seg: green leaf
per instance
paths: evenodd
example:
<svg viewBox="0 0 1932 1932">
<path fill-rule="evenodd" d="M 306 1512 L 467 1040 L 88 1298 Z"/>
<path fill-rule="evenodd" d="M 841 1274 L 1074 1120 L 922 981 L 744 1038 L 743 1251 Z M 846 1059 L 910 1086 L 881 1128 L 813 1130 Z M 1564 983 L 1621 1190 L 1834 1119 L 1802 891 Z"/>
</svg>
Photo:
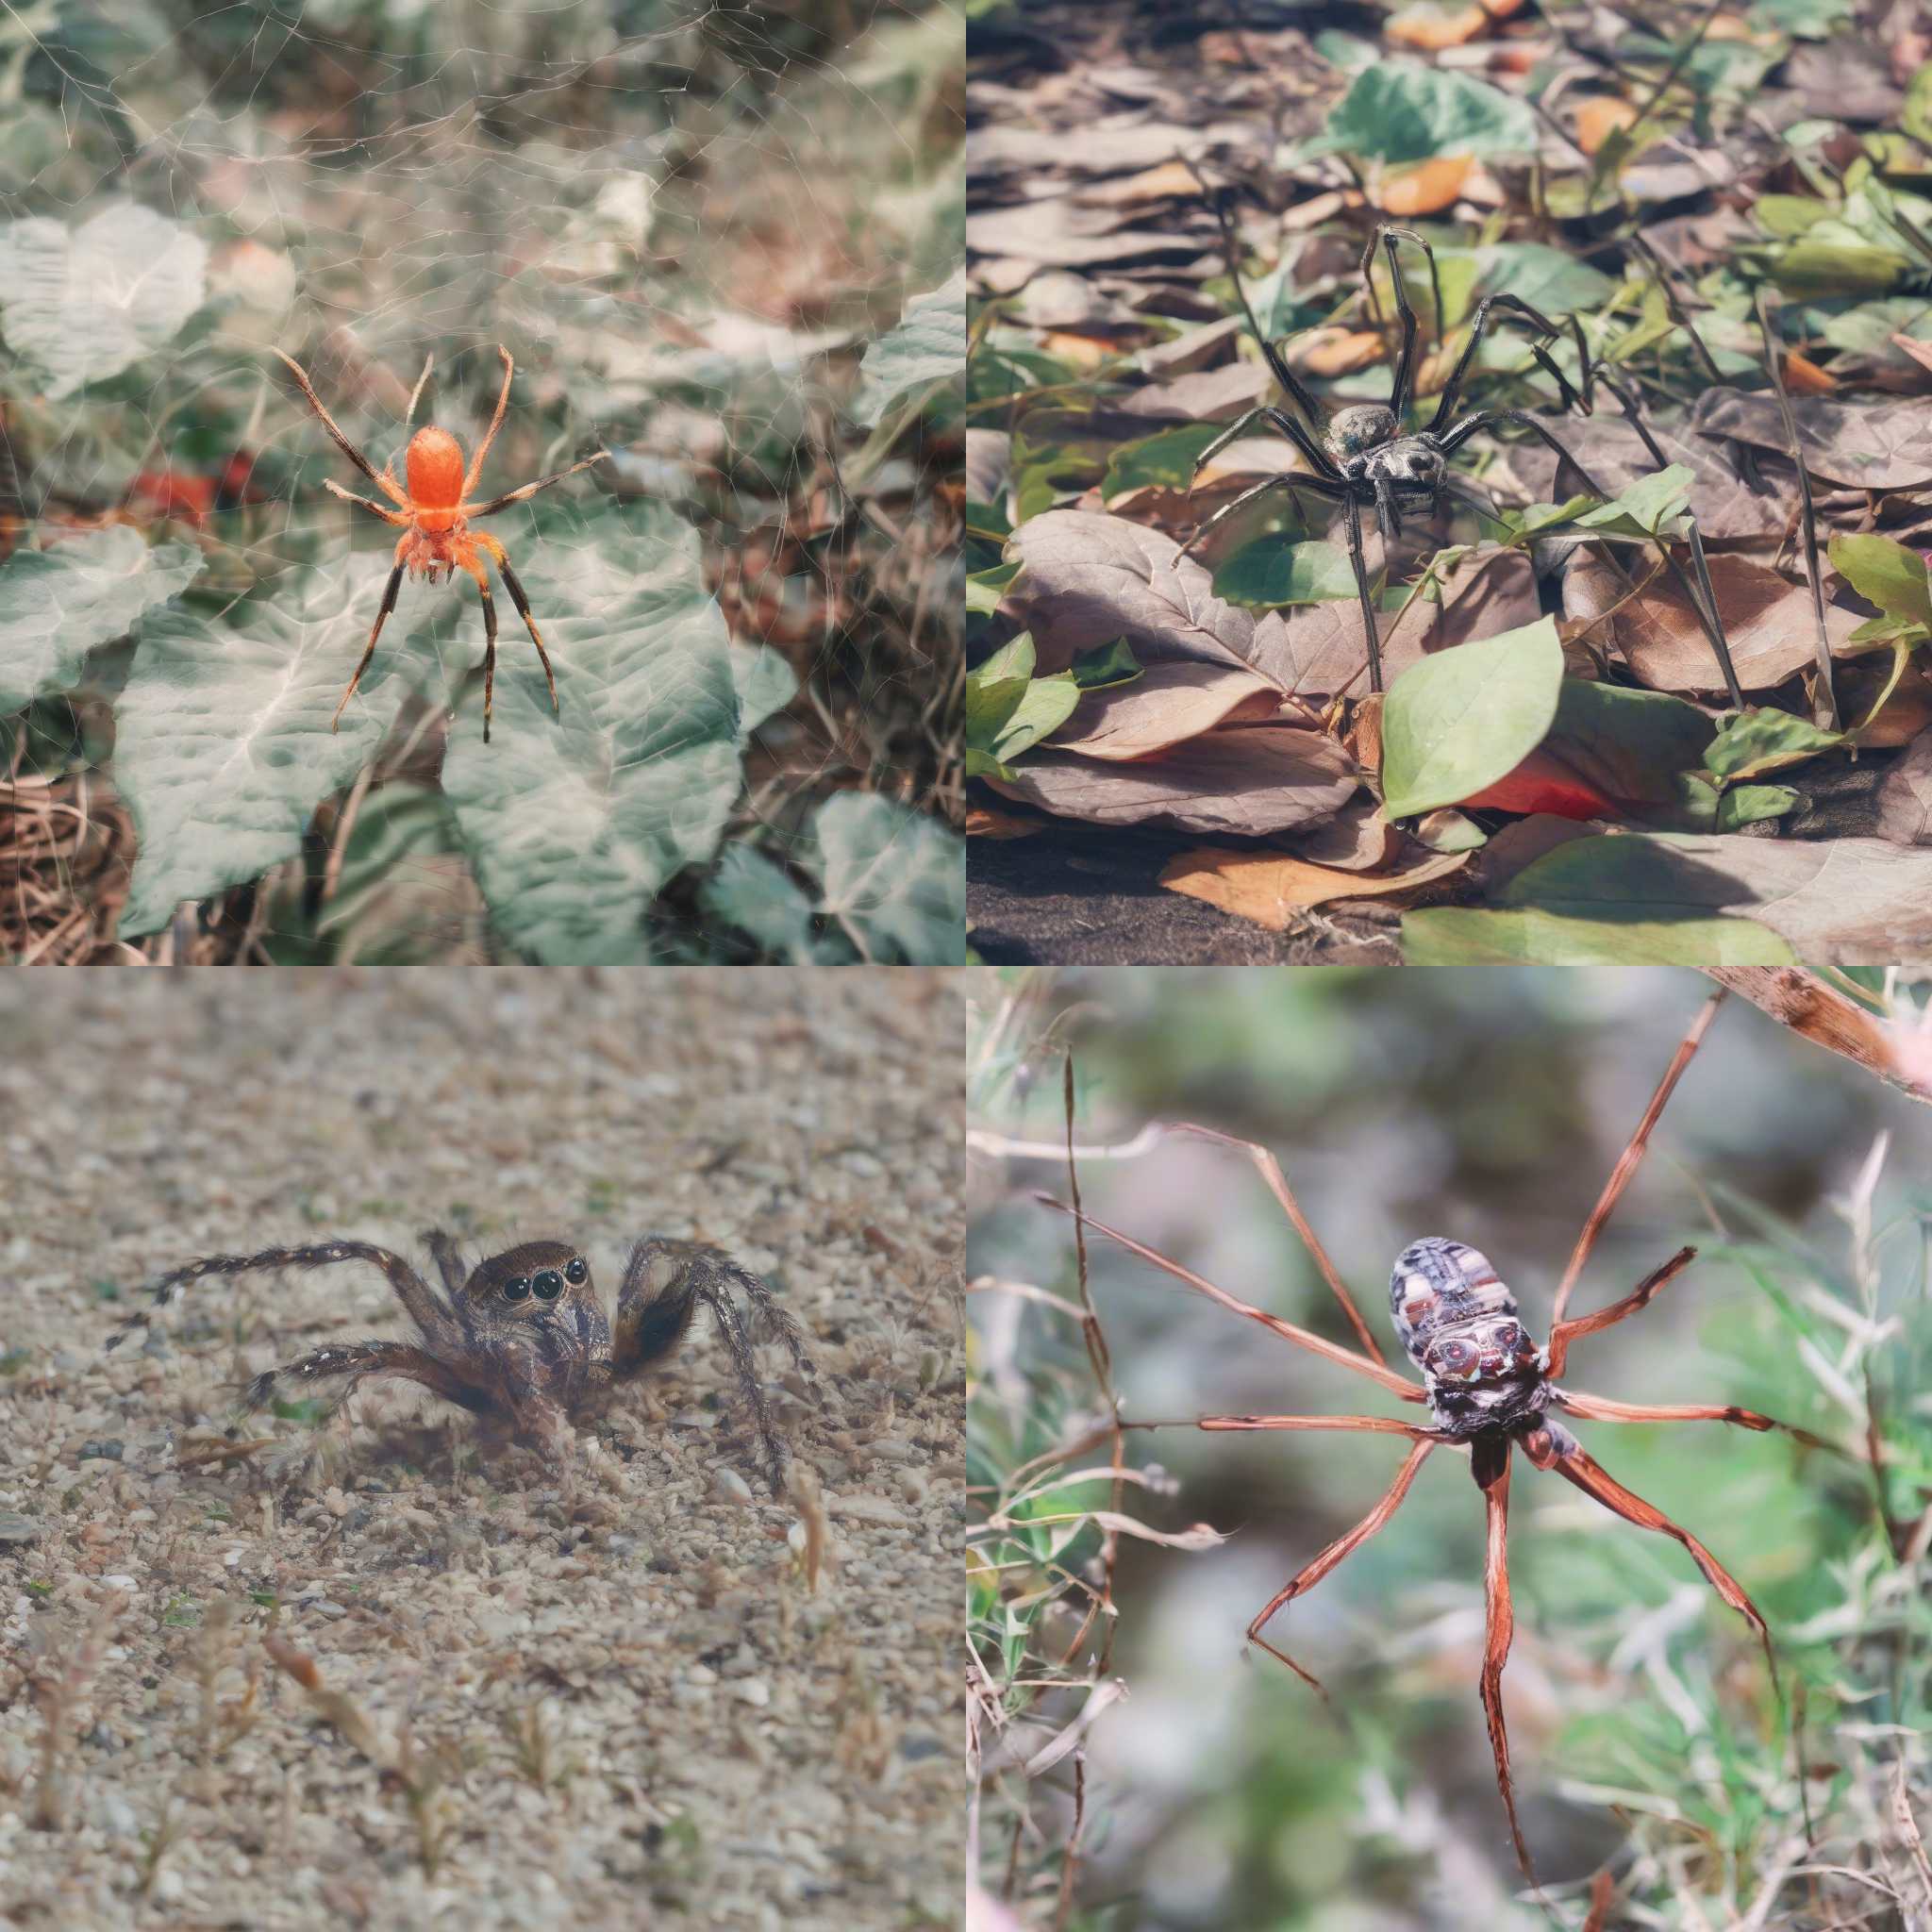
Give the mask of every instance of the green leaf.
<svg viewBox="0 0 1932 1932">
<path fill-rule="evenodd" d="M 933 391 L 961 377 L 966 362 L 965 276 L 963 267 L 944 286 L 909 301 L 898 325 L 867 346 L 860 367 L 860 381 L 851 408 L 855 421 L 866 426 L 875 425 L 888 413 L 924 403 Z"/>
<path fill-rule="evenodd" d="M 168 542 L 151 548 L 136 528 L 115 525 L 62 539 L 48 550 L 18 549 L 0 573 L 0 716 L 19 710 L 40 696 L 69 690 L 78 681 L 88 651 L 124 635 L 144 612 L 178 595 L 199 575 L 204 560 L 198 549 Z"/>
<path fill-rule="evenodd" d="M 1085 653 L 1074 661 L 1070 671 L 1074 682 L 1083 692 L 1130 682 L 1141 675 L 1141 668 L 1129 643 L 1123 638 Z"/>
<path fill-rule="evenodd" d="M 747 844 L 727 848 L 712 875 L 700 890 L 699 903 L 708 916 L 750 935 L 772 960 L 790 965 L 819 964 L 823 956 L 813 928 L 813 903 L 781 867 Z"/>
<path fill-rule="evenodd" d="M 1773 275 L 1779 288 L 1788 294 L 1825 298 L 1881 293 L 1896 286 L 1912 265 L 1904 256 L 1890 250 L 1840 242 L 1801 240 L 1781 250 L 1773 260 Z"/>
<path fill-rule="evenodd" d="M 1538 909 L 1439 908 L 1406 913 L 1401 925 L 1405 963 L 1441 966 L 1502 964 L 1601 965 L 1678 964 L 1699 966 L 1794 963 L 1790 949 L 1770 930 L 1746 919 L 1722 917 L 1644 921 L 1593 920 Z"/>
<path fill-rule="evenodd" d="M 1521 100 L 1457 73 L 1403 60 L 1380 60 L 1357 75 L 1345 96 L 1330 113 L 1323 134 L 1304 148 L 1307 154 L 1338 151 L 1398 165 L 1447 155 L 1527 154 L 1538 145 L 1537 125 L 1529 108 Z"/>
<path fill-rule="evenodd" d="M 876 794 L 847 791 L 827 800 L 815 814 L 812 830 L 822 891 L 820 914 L 839 925 L 866 963 L 962 964 L 965 951 L 965 841 L 937 821 Z"/>
<path fill-rule="evenodd" d="M 1539 242 L 1496 243 L 1476 251 L 1481 269 L 1480 286 L 1488 291 L 1505 291 L 1525 301 L 1545 313 L 1560 318 L 1580 310 L 1596 310 L 1607 303 L 1617 289 L 1615 280 L 1568 251 Z"/>
<path fill-rule="evenodd" d="M 297 851 L 317 804 L 347 783 L 370 758 L 393 718 L 410 680 L 407 640 L 381 650 L 336 733 L 330 722 L 368 634 L 384 587 L 381 574 L 365 577 L 345 608 L 340 568 L 302 570 L 213 620 L 201 611 L 163 606 L 142 621 L 132 670 L 116 705 L 115 780 L 133 815 L 140 847 L 119 931 L 127 939 L 160 929 L 181 901 L 203 898 L 252 879 Z"/>
<path fill-rule="evenodd" d="M 191 228 L 131 201 L 115 200 L 76 229 L 42 216 L 0 225 L 0 332 L 14 354 L 29 358 L 48 374 L 47 395 L 59 400 L 92 383 L 105 382 L 170 342 L 205 300 L 208 244 Z"/>
<path fill-rule="evenodd" d="M 441 776 L 467 852 L 503 941 L 537 964 L 619 963 L 648 958 L 643 921 L 647 905 L 681 868 L 709 862 L 742 788 L 741 756 L 753 728 L 792 694 L 793 677 L 774 652 L 731 645 L 723 616 L 703 585 L 696 533 L 658 506 L 612 506 L 552 522 L 522 572 L 555 661 L 561 714 L 554 717 L 533 653 L 509 651 L 499 663 L 492 742 L 482 742 L 478 701 L 469 693 L 451 735 Z"/>
<path fill-rule="evenodd" d="M 969 575 L 966 579 L 966 608 L 969 614 L 991 616 L 995 614 L 1005 591 L 1022 568 L 1017 562 L 1002 562 L 987 569 Z"/>
<path fill-rule="evenodd" d="M 1672 464 L 1663 470 L 1641 476 L 1615 498 L 1576 515 L 1575 525 L 1603 533 L 1645 540 L 1659 533 L 1685 509 L 1694 475 L 1687 465 Z"/>
<path fill-rule="evenodd" d="M 1932 62 L 1925 62 L 1916 70 L 1907 85 L 1904 106 L 1900 118 L 1900 125 L 1903 131 L 1923 143 L 1932 144 Z"/>
<path fill-rule="evenodd" d="M 1501 636 L 1430 655 L 1401 675 L 1388 692 L 1382 716 L 1384 814 L 1391 820 L 1458 803 L 1511 771 L 1542 741 L 1556 715 L 1562 680 L 1562 650 L 1553 620 L 1546 618 Z"/>
<path fill-rule="evenodd" d="M 1727 781 L 1756 776 L 1807 759 L 1842 743 L 1842 734 L 1824 730 L 1800 717 L 1773 708 L 1746 711 L 1726 721 L 1704 752 L 1704 767 L 1719 779 Z"/>
<path fill-rule="evenodd" d="M 1858 593 L 1890 617 L 1932 628 L 1932 589 L 1924 557 L 1891 539 L 1875 534 L 1855 535 L 1833 534 L 1828 544 L 1830 561 Z"/>
<path fill-rule="evenodd" d="M 1235 603 L 1257 608 L 1274 608 L 1356 597 L 1357 589 L 1350 559 L 1342 546 L 1321 541 L 1286 542 L 1278 536 L 1267 536 L 1241 548 L 1213 575 L 1214 594 Z"/>
<path fill-rule="evenodd" d="M 1030 633 L 1023 632 L 988 657 L 971 675 L 968 681 L 969 693 L 974 681 L 987 685 L 1031 679 L 1036 664 L 1036 648 Z M 1009 567 L 1015 575 L 1021 566 L 1017 562 Z"/>
<path fill-rule="evenodd" d="M 1801 802 L 1801 794 L 1787 787 L 1752 785 L 1734 786 L 1719 795 L 1713 829 L 1722 835 L 1736 832 L 1744 825 L 1780 816 L 1795 808 Z"/>
<path fill-rule="evenodd" d="M 1215 421 L 1188 425 L 1117 446 L 1108 461 L 1101 488 L 1102 499 L 1109 501 L 1133 490 L 1150 486 L 1186 487 L 1193 477 L 1201 454 L 1227 426 Z"/>
</svg>

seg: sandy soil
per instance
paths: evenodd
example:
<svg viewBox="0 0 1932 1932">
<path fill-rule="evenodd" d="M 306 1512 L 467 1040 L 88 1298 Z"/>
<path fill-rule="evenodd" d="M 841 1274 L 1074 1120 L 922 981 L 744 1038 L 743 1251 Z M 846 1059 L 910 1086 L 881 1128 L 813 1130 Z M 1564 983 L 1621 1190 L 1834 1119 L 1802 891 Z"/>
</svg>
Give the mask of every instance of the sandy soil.
<svg viewBox="0 0 1932 1932">
<path fill-rule="evenodd" d="M 893 1928 L 957 1924 L 962 1889 L 956 1680 L 961 1502 L 959 1001 L 941 974 L 912 972 L 416 973 L 12 976 L 0 994 L 0 1921 L 30 1927 L 541 1925 Z M 441 1222 L 484 1251 L 552 1231 L 584 1242 L 608 1305 L 629 1238 L 650 1230 L 715 1240 L 762 1274 L 808 1332 L 829 1397 L 814 1411 L 779 1348 L 760 1357 L 808 1493 L 770 1500 L 721 1344 L 702 1310 L 681 1355 L 580 1434 L 569 1479 L 524 1449 L 480 1454 L 470 1419 L 405 1385 L 367 1381 L 334 1421 L 259 1418 L 239 1460 L 194 1462 L 197 1442 L 221 1443 L 241 1377 L 324 1342 L 408 1332 L 381 1277 L 358 1266 L 203 1283 L 112 1356 L 101 1345 L 144 1279 L 197 1255 L 342 1234 L 422 1254 L 418 1233 Z M 830 1544 L 812 1588 L 813 1530 Z"/>
</svg>

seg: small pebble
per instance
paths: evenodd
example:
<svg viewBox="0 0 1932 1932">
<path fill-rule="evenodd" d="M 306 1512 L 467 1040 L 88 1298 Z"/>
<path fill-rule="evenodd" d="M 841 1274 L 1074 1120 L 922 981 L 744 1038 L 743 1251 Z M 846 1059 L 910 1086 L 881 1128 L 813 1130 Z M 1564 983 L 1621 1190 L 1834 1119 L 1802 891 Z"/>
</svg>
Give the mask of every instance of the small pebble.
<svg viewBox="0 0 1932 1932">
<path fill-rule="evenodd" d="M 119 1439 L 95 1439 L 85 1441 L 79 1452 L 79 1460 L 97 1459 L 123 1460 L 125 1442 Z"/>
<path fill-rule="evenodd" d="M 741 1702 L 758 1708 L 769 1707 L 771 1698 L 771 1689 L 767 1680 L 760 1678 L 751 1678 L 739 1683 L 734 1688 L 735 1694 Z"/>
</svg>

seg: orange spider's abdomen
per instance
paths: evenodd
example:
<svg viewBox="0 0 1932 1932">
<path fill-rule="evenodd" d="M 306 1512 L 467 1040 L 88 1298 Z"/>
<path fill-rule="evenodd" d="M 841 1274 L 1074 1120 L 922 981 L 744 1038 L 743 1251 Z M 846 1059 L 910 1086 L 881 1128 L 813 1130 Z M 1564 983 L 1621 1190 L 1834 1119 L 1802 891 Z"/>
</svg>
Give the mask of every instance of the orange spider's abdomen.
<svg viewBox="0 0 1932 1932">
<path fill-rule="evenodd" d="M 454 435 L 438 427 L 425 425 L 415 433 L 408 447 L 406 458 L 408 491 L 414 504 L 424 508 L 452 509 L 461 501 L 464 475 L 462 449 Z"/>
</svg>

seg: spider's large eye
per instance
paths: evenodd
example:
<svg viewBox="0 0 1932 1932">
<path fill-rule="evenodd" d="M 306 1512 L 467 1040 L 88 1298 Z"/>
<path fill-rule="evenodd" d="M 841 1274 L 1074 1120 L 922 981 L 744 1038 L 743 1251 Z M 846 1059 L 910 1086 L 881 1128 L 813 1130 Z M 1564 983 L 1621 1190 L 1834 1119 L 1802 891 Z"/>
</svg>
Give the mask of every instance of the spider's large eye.
<svg viewBox="0 0 1932 1932">
<path fill-rule="evenodd" d="M 563 1278 L 557 1270 L 545 1270 L 537 1274 L 532 1279 L 531 1290 L 537 1297 L 547 1302 L 556 1300 L 563 1291 Z"/>
<path fill-rule="evenodd" d="M 586 1280 L 589 1272 L 587 1262 L 581 1257 L 575 1257 L 568 1263 L 564 1272 L 567 1281 L 573 1285 L 580 1285 Z"/>
<path fill-rule="evenodd" d="M 513 1304 L 527 1299 L 531 1291 L 531 1283 L 526 1277 L 516 1277 L 506 1284 L 504 1290 L 505 1298 Z"/>
</svg>

